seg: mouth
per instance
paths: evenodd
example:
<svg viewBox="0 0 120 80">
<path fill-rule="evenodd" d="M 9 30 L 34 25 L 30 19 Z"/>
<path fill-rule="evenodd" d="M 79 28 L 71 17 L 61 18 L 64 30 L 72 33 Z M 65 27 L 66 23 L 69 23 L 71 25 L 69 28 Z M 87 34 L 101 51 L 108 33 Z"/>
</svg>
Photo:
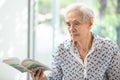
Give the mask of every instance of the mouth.
<svg viewBox="0 0 120 80">
<path fill-rule="evenodd" d="M 70 34 L 73 36 L 80 36 L 80 34 Z"/>
</svg>

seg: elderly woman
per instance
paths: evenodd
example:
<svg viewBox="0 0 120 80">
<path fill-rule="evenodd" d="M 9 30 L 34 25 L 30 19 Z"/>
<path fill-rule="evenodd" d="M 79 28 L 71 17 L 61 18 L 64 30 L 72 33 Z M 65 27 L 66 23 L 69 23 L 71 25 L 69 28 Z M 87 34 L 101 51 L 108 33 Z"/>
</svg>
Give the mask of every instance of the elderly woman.
<svg viewBox="0 0 120 80">
<path fill-rule="evenodd" d="M 34 73 L 31 74 L 33 80 L 120 80 L 120 52 L 117 45 L 110 40 L 106 39 L 92 33 L 91 30 L 92 27 L 94 22 L 94 12 L 89 8 L 84 5 L 79 4 L 75 4 L 71 6 L 70 5 L 67 9 L 67 12 L 65 16 L 67 27 L 71 37 L 71 39 L 65 41 L 59 45 L 56 52 L 53 56 L 53 58 L 52 67 L 54 71 L 52 72 L 47 76 L 46 77 L 42 69 L 39 70 L 36 74 Z"/>
</svg>

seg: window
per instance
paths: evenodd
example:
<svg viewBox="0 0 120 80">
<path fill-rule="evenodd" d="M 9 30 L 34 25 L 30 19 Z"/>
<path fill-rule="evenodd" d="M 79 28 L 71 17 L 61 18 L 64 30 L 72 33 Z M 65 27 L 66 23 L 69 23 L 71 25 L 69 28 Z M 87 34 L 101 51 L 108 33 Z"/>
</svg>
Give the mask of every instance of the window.
<svg viewBox="0 0 120 80">
<path fill-rule="evenodd" d="M 0 0 L 0 67 L 1 65 L 0 72 L 0 80 L 25 80 L 27 79 L 26 74 L 22 74 L 17 70 L 11 67 L 6 65 L 7 64 L 2 63 L 2 59 L 6 58 L 7 57 L 17 57 L 21 60 L 22 60 L 27 57 L 27 48 L 28 38 L 27 40 L 28 32 L 28 27 L 26 26 L 28 26 L 27 22 L 28 24 L 27 17 L 28 15 L 27 10 L 28 12 L 27 7 L 27 0 Z"/>
</svg>

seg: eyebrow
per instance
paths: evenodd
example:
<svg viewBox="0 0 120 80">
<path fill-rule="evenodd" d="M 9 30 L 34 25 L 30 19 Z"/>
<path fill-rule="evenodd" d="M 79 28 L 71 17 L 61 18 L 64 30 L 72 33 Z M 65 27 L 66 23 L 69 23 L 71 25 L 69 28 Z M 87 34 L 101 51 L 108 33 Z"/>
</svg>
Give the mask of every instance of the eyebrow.
<svg viewBox="0 0 120 80">
<path fill-rule="evenodd" d="M 82 21 L 81 18 L 77 18 L 75 19 L 71 20 L 73 21 Z M 78 20 L 78 19 L 79 19 L 80 20 Z"/>
<path fill-rule="evenodd" d="M 65 23 L 68 25 L 71 23 L 67 22 Z"/>
</svg>

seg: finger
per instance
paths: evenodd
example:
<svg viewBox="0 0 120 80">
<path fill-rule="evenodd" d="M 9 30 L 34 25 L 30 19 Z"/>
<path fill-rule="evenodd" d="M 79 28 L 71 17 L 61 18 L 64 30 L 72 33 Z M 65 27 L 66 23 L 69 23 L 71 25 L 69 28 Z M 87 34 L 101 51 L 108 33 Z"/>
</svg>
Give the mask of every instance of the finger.
<svg viewBox="0 0 120 80">
<path fill-rule="evenodd" d="M 40 80 L 41 80 L 44 74 L 42 69 L 41 68 Z"/>
<path fill-rule="evenodd" d="M 34 74 L 35 75 L 34 71 L 33 73 L 32 71 L 31 76 L 33 79 L 34 80 L 35 78 Z"/>
<path fill-rule="evenodd" d="M 41 74 L 42 69 L 41 68 L 36 72 L 36 76 L 40 76 Z"/>
<path fill-rule="evenodd" d="M 35 71 L 34 72 L 34 76 L 36 76 L 38 74 L 39 70 Z"/>
<path fill-rule="evenodd" d="M 41 74 L 41 69 L 39 69 L 37 73 L 34 74 L 34 76 L 35 80 L 40 80 Z"/>
<path fill-rule="evenodd" d="M 42 79 L 44 74 L 43 69 L 39 69 L 41 70 L 38 72 L 41 72 L 37 74 L 37 79 L 41 80 Z"/>
<path fill-rule="evenodd" d="M 40 69 L 35 72 L 34 70 L 31 74 L 31 75 L 33 79 L 34 80 L 41 80 L 42 76 L 43 76 L 43 72 L 42 68 L 38 68 Z"/>
</svg>

